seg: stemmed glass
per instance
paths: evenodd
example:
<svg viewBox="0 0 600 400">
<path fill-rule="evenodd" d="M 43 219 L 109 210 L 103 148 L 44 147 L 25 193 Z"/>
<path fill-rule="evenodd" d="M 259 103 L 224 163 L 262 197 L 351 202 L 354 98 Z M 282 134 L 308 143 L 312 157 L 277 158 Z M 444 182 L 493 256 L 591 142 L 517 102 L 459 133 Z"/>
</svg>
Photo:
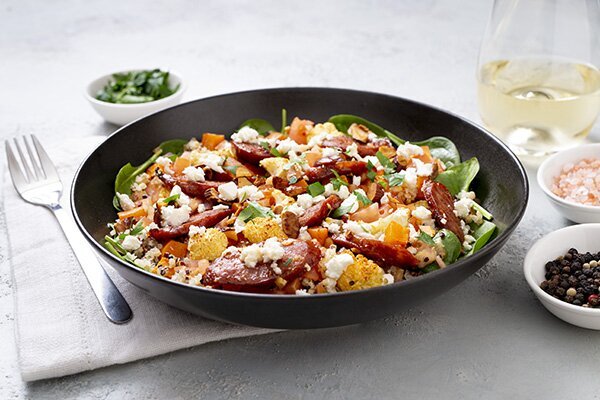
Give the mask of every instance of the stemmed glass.
<svg viewBox="0 0 600 400">
<path fill-rule="evenodd" d="M 600 110 L 600 0 L 495 0 L 492 13 L 480 51 L 477 76 L 478 82 L 478 99 L 481 118 L 489 129 L 511 147 L 516 154 L 525 159 L 538 158 L 578 144 L 588 135 Z"/>
</svg>

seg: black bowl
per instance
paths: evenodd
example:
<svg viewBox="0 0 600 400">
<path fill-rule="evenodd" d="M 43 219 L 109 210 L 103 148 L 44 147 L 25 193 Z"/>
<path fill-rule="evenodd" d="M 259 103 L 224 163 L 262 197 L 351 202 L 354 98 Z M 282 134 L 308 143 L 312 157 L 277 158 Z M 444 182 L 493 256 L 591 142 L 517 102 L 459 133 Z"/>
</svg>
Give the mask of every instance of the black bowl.
<svg viewBox="0 0 600 400">
<path fill-rule="evenodd" d="M 245 325 L 284 329 L 330 327 L 360 323 L 403 311 L 409 307 L 432 298 L 451 288 L 478 270 L 498 252 L 522 218 L 528 198 L 528 181 L 524 170 L 517 158 L 496 138 L 481 128 L 457 116 L 423 104 L 392 96 L 360 91 L 323 88 L 281 88 L 228 94 L 190 102 L 142 118 L 116 131 L 83 162 L 75 177 L 71 195 L 73 214 L 81 230 L 101 257 L 117 270 L 123 277 L 152 296 L 173 306 L 207 318 Z M 281 108 L 286 108 L 290 116 L 296 115 L 316 121 L 326 121 L 331 115 L 344 113 L 362 116 L 409 140 L 420 140 L 436 135 L 446 136 L 455 142 L 464 159 L 477 155 L 482 168 L 473 185 L 485 208 L 492 212 L 500 233 L 479 252 L 448 267 L 411 280 L 372 289 L 342 293 L 305 296 L 253 294 L 232 292 L 189 286 L 152 274 L 123 262 L 104 249 L 102 242 L 107 230 L 106 224 L 114 220 L 115 214 L 112 204 L 114 179 L 119 168 L 127 162 L 140 163 L 147 159 L 156 145 L 168 139 L 198 137 L 204 132 L 231 133 L 245 120 L 254 117 L 279 122 Z"/>
</svg>

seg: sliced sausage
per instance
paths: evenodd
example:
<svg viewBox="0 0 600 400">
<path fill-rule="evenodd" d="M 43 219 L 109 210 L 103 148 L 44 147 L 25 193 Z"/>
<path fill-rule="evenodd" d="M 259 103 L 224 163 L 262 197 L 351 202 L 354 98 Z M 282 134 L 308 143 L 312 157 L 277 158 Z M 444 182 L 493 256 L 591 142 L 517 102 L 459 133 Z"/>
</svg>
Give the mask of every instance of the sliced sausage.
<svg viewBox="0 0 600 400">
<path fill-rule="evenodd" d="M 464 240 L 464 234 L 461 227 L 460 220 L 454 213 L 454 199 L 452 195 L 444 185 L 438 182 L 427 180 L 422 183 L 421 191 L 431 210 L 433 216 L 437 223 L 443 227 L 453 232 L 459 239 L 462 243 Z"/>
<path fill-rule="evenodd" d="M 340 161 L 328 166 L 313 167 L 307 170 L 305 174 L 309 183 L 325 180 L 334 176 L 333 169 L 340 175 L 360 175 L 367 171 L 367 163 L 360 161 Z"/>
<path fill-rule="evenodd" d="M 343 135 L 345 136 L 335 136 L 326 138 L 321 144 L 322 147 L 340 148 L 344 151 L 351 145 L 355 142 L 351 137 Z"/>
<path fill-rule="evenodd" d="M 342 201 L 337 195 L 332 195 L 324 200 L 308 208 L 303 215 L 299 218 L 299 222 L 300 226 L 312 227 L 313 226 L 320 225 L 323 220 L 328 216 L 331 211 L 337 208 L 341 205 Z"/>
<path fill-rule="evenodd" d="M 189 196 L 194 197 L 205 199 L 207 190 L 212 188 L 216 189 L 223 182 L 208 181 L 202 182 L 189 180 L 188 178 L 184 177 L 174 177 L 170 175 L 164 174 L 159 174 L 158 176 L 165 185 L 170 188 L 177 185 L 181 188 L 182 192 Z"/>
<path fill-rule="evenodd" d="M 290 211 L 286 211 L 281 214 L 282 224 L 282 228 L 285 234 L 289 237 L 293 238 L 297 238 L 299 234 L 300 226 L 299 218 L 296 213 Z"/>
<path fill-rule="evenodd" d="M 219 209 L 215 210 L 208 210 L 194 215 L 185 223 L 177 227 L 159 228 L 152 229 L 149 231 L 149 235 L 158 241 L 162 243 L 169 241 L 188 234 L 189 230 L 191 226 L 198 226 L 211 227 L 215 225 L 225 218 L 231 215 L 233 211 L 230 209 Z"/>
<path fill-rule="evenodd" d="M 392 146 L 392 143 L 387 139 L 383 138 L 379 138 L 372 141 L 366 144 L 358 144 L 357 149 L 358 154 L 362 157 L 370 156 L 374 156 L 378 152 L 380 147 L 385 146 Z"/>
<path fill-rule="evenodd" d="M 353 235 L 344 236 L 342 235 L 336 235 L 331 238 L 335 244 L 339 246 L 351 249 L 379 263 L 386 269 L 393 266 L 404 268 L 414 268 L 418 265 L 418 261 L 407 249 L 400 245 L 387 244 L 377 240 L 357 237 Z"/>
<path fill-rule="evenodd" d="M 236 155 L 239 160 L 247 162 L 255 165 L 259 165 L 260 161 L 267 158 L 273 157 L 270 152 L 270 151 L 264 148 L 257 144 L 249 143 L 240 143 L 232 142 L 233 147 L 235 150 Z"/>
<path fill-rule="evenodd" d="M 284 256 L 276 262 L 277 268 L 281 270 L 280 274 L 276 274 L 271 262 L 258 264 L 254 267 L 249 267 L 241 260 L 239 251 L 232 252 L 218 258 L 209 266 L 203 277 L 203 284 L 227 290 L 251 292 L 263 292 L 273 288 L 276 278 L 281 277 L 289 282 L 318 265 L 321 255 L 318 246 L 311 242 L 305 242 L 300 240 L 290 239 L 284 243 Z"/>
</svg>

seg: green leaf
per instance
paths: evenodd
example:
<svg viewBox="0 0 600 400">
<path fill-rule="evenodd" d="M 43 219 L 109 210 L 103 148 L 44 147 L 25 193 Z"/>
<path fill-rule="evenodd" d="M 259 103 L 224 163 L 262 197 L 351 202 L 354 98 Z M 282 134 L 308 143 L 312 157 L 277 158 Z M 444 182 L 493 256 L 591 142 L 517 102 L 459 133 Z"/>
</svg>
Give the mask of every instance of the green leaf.
<svg viewBox="0 0 600 400">
<path fill-rule="evenodd" d="M 135 236 L 139 234 L 144 230 L 144 225 L 143 227 L 142 221 L 139 221 L 134 228 L 130 231 L 130 235 L 131 235 Z"/>
<path fill-rule="evenodd" d="M 445 264 L 450 264 L 457 260 L 461 253 L 462 245 L 460 241 L 456 235 L 451 231 L 447 229 L 442 229 L 436 234 L 436 238 L 440 238 L 443 247 L 444 247 L 446 254 L 443 260 Z"/>
<path fill-rule="evenodd" d="M 187 142 L 186 140 L 178 139 L 163 142 L 156 148 L 153 155 L 139 166 L 134 166 L 129 163 L 122 167 L 116 176 L 114 190 L 115 188 L 115 193 L 131 194 L 131 185 L 135 182 L 135 178 L 146 170 L 151 165 L 152 165 L 161 154 L 166 154 L 170 153 L 180 155 L 183 151 L 184 146 Z M 113 199 L 113 206 L 118 205 L 118 199 Z M 115 209 L 120 210 L 120 206 Z"/>
<path fill-rule="evenodd" d="M 180 195 L 177 193 L 173 195 L 166 198 L 162 200 L 162 203 L 167 204 L 167 205 L 173 202 L 174 202 L 179 199 Z"/>
<path fill-rule="evenodd" d="M 255 218 L 262 217 L 269 217 L 273 218 L 274 214 L 271 209 L 261 206 L 255 202 L 249 202 L 246 206 L 238 215 L 237 219 L 244 221 L 242 222 L 247 222 Z"/>
<path fill-rule="evenodd" d="M 389 174 L 393 173 L 396 171 L 396 167 L 394 163 L 380 151 L 377 151 L 376 156 L 379 161 L 384 168 L 386 173 Z"/>
<path fill-rule="evenodd" d="M 234 175 L 236 175 L 237 169 L 240 167 L 236 165 L 231 165 L 233 166 L 223 166 L 223 169 L 228 171 Z"/>
<path fill-rule="evenodd" d="M 313 197 L 315 197 L 325 192 L 325 189 L 323 185 L 319 182 L 315 182 L 309 185 L 308 184 L 307 190 L 309 194 Z"/>
<path fill-rule="evenodd" d="M 493 219 L 493 215 L 482 206 L 476 202 L 473 202 L 473 209 L 480 212 L 484 219 L 491 220 Z"/>
<path fill-rule="evenodd" d="M 353 193 L 357 198 L 359 202 L 363 204 L 363 206 L 366 206 L 372 204 L 372 201 L 361 192 L 362 191 L 355 190 Z"/>
<path fill-rule="evenodd" d="M 454 143 L 448 138 L 439 136 L 435 136 L 425 140 L 416 142 L 411 142 L 412 144 L 422 146 L 428 146 L 432 157 L 439 159 L 443 162 L 447 168 L 459 164 L 461 161 L 460 155 Z"/>
<path fill-rule="evenodd" d="M 285 129 L 285 128 L 287 125 L 287 110 L 284 108 L 282 108 L 281 114 L 282 124 L 281 128 L 280 133 L 284 133 Z"/>
<path fill-rule="evenodd" d="M 488 243 L 493 236 L 497 228 L 497 226 L 493 223 L 485 220 L 482 224 L 476 227 L 473 233 L 473 237 L 477 240 L 472 244 L 472 249 L 466 255 L 470 255 L 481 249 L 484 245 Z"/>
<path fill-rule="evenodd" d="M 395 173 L 391 174 L 385 175 L 390 187 L 401 186 L 404 180 L 404 174 L 402 173 Z"/>
<path fill-rule="evenodd" d="M 243 122 L 238 129 L 238 130 L 246 126 L 256 130 L 260 135 L 265 136 L 270 132 L 275 130 L 271 123 L 263 119 L 255 118 L 253 119 L 249 119 Z"/>
<path fill-rule="evenodd" d="M 421 231 L 418 237 L 419 240 L 431 246 L 435 246 L 435 243 L 430 235 L 425 232 Z"/>
<path fill-rule="evenodd" d="M 332 169 L 331 170 L 333 174 L 334 174 L 335 178 L 330 180 L 330 182 L 335 190 L 339 190 L 342 185 L 345 186 L 349 186 L 347 182 L 342 179 L 341 178 L 338 172 Z"/>
<path fill-rule="evenodd" d="M 347 133 L 350 126 L 355 123 L 366 126 L 369 130 L 378 136 L 381 137 L 390 139 L 394 144 L 399 145 L 404 143 L 405 141 L 401 139 L 393 133 L 370 121 L 358 116 L 347 114 L 338 114 L 340 115 L 335 115 L 329 118 L 329 122 L 333 123 L 340 132 Z"/>
<path fill-rule="evenodd" d="M 97 99 L 105 102 L 129 104 L 144 103 L 160 99 L 169 96 L 174 93 L 179 89 L 179 84 L 172 88 L 169 83 L 169 72 L 153 69 L 155 70 L 135 71 L 113 75 L 111 80 L 100 90 L 96 94 Z"/>
<path fill-rule="evenodd" d="M 367 176 L 370 181 L 374 181 L 376 177 L 377 173 L 376 175 L 375 169 L 373 163 L 369 160 L 367 164 L 367 168 L 368 172 L 367 171 Z"/>
<path fill-rule="evenodd" d="M 467 191 L 471 183 L 479 171 L 479 164 L 477 159 L 474 157 L 464 162 L 453 166 L 441 173 L 435 178 L 436 181 L 442 183 L 454 195 L 456 195 L 462 191 Z"/>
<path fill-rule="evenodd" d="M 434 262 L 428 265 L 421 269 L 421 270 L 423 273 L 427 273 L 432 272 L 436 270 L 439 270 L 440 268 L 438 264 Z"/>
<path fill-rule="evenodd" d="M 351 211 L 353 205 L 351 203 L 350 205 L 344 206 L 338 207 L 340 208 L 335 209 L 331 215 L 332 218 L 339 218 Z"/>
</svg>

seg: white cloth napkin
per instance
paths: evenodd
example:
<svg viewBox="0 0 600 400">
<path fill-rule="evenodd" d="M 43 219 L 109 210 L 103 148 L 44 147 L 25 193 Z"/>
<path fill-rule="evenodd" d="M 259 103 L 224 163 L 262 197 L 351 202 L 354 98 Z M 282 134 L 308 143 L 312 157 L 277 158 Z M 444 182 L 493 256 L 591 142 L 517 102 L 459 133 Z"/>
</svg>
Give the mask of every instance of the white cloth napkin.
<svg viewBox="0 0 600 400">
<path fill-rule="evenodd" d="M 49 210 L 23 202 L 13 188 L 7 171 L 5 170 L 3 192 L 15 300 L 16 334 L 21 374 L 24 382 L 67 375 L 110 365 L 128 362 L 210 342 L 237 337 L 268 333 L 272 330 L 230 325 L 201 318 L 170 307 L 147 295 L 123 279 L 108 266 L 107 271 L 134 311 L 134 318 L 126 325 L 114 325 L 106 319 L 83 274 L 57 222 Z M 47 151 L 56 164 L 65 187 L 63 198 L 64 207 L 68 207 L 68 189 L 75 170 L 83 158 L 105 137 L 93 136 L 64 142 L 54 146 L 47 144 Z"/>
</svg>

